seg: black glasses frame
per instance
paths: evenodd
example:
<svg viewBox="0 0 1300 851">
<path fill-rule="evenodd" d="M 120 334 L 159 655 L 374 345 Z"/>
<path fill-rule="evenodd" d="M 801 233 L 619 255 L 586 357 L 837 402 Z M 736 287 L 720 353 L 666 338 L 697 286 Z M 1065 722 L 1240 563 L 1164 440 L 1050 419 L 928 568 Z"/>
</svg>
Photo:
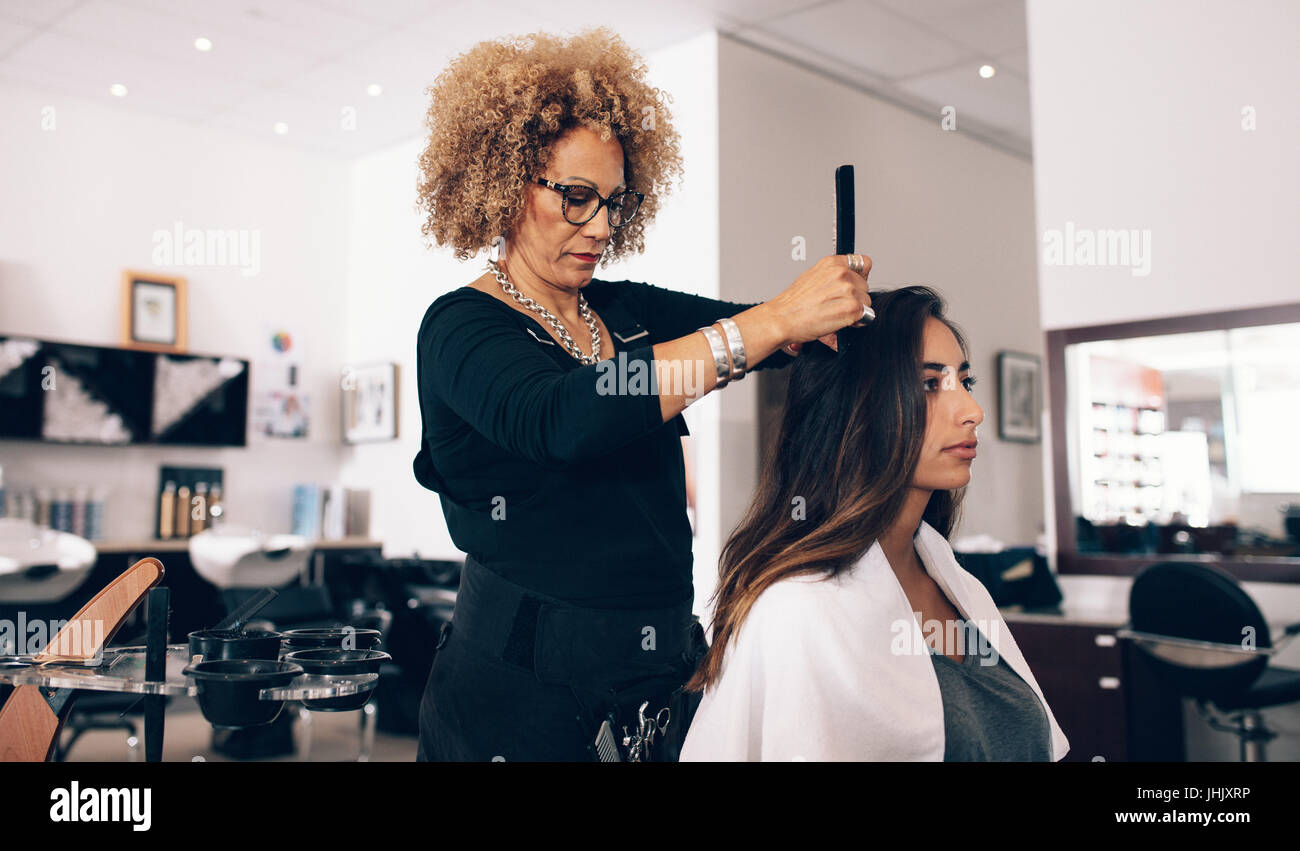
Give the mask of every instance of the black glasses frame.
<svg viewBox="0 0 1300 851">
<path fill-rule="evenodd" d="M 583 225 L 590 221 L 598 214 L 602 207 L 606 208 L 607 218 L 612 228 L 621 228 L 634 218 L 644 200 L 644 194 L 639 192 L 625 189 L 606 198 L 590 186 L 584 184 L 572 185 L 560 184 L 544 178 L 536 178 L 536 183 L 558 192 L 562 195 L 562 213 L 566 221 L 575 225 Z M 568 218 L 567 209 L 569 199 L 567 194 L 574 189 L 582 189 L 592 192 L 597 198 L 599 202 L 588 217 L 579 222 L 575 222 Z M 632 214 L 618 224 L 612 222 L 612 209 L 611 204 L 614 200 L 625 195 L 633 195 L 637 200 L 637 205 Z"/>
</svg>

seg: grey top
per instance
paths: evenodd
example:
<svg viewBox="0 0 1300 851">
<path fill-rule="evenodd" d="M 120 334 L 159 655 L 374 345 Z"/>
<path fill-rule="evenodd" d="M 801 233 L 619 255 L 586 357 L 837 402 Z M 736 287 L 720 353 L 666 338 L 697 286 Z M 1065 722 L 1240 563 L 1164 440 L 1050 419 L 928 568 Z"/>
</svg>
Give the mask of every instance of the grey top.
<svg viewBox="0 0 1300 851">
<path fill-rule="evenodd" d="M 941 690 L 944 715 L 945 748 L 944 762 L 995 761 L 1051 761 L 1050 727 L 1046 714 L 1036 694 L 992 647 L 971 622 L 963 621 L 966 639 L 962 662 L 958 663 L 928 647 Z"/>
</svg>

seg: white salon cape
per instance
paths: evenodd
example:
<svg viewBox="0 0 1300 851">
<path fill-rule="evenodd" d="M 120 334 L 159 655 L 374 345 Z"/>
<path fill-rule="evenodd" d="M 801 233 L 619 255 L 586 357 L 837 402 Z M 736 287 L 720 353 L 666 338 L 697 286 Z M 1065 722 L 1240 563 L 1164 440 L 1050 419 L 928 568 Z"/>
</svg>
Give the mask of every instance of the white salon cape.
<svg viewBox="0 0 1300 851">
<path fill-rule="evenodd" d="M 878 541 L 852 568 L 831 579 L 806 575 L 783 580 L 762 591 L 726 653 L 720 679 L 705 691 L 679 757 L 683 761 L 942 761 L 945 751 L 944 711 L 941 692 L 920 624 Z M 925 569 L 963 616 L 974 621 L 988 642 L 1035 693 L 1049 721 L 1052 761 L 1060 760 L 1070 747 L 999 611 L 984 586 L 957 563 L 947 539 L 923 520 L 913 541 Z"/>
</svg>

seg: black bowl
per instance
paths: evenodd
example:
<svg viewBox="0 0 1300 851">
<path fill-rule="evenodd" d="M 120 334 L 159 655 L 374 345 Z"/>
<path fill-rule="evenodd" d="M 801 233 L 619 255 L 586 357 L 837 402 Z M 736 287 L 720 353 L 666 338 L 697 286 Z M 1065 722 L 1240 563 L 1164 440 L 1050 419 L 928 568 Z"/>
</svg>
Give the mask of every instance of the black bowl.
<svg viewBox="0 0 1300 851">
<path fill-rule="evenodd" d="M 254 659 L 278 660 L 282 637 L 280 633 L 262 630 L 239 631 L 233 630 L 202 630 L 189 633 L 189 651 L 192 659 L 196 654 L 202 656 L 202 661 Z"/>
<path fill-rule="evenodd" d="M 322 648 L 357 650 L 373 649 L 381 643 L 381 633 L 375 629 L 341 627 L 293 629 L 283 632 L 284 645 L 291 650 Z"/>
<path fill-rule="evenodd" d="M 314 676 L 352 676 L 378 672 L 381 665 L 392 658 L 388 653 L 377 650 L 348 650 L 329 648 L 315 648 L 289 652 L 283 660 L 301 666 L 306 674 Z M 365 705 L 374 694 L 375 688 L 352 695 L 301 701 L 307 708 L 318 711 L 344 711 L 357 709 Z"/>
<path fill-rule="evenodd" d="M 262 689 L 284 687 L 303 673 L 303 667 L 293 663 L 258 659 L 214 660 L 188 665 L 182 672 L 193 678 L 197 687 L 197 700 L 203 715 L 216 728 L 239 728 L 269 724 L 278 716 L 283 707 L 284 700 L 260 700 L 259 693 Z"/>
</svg>

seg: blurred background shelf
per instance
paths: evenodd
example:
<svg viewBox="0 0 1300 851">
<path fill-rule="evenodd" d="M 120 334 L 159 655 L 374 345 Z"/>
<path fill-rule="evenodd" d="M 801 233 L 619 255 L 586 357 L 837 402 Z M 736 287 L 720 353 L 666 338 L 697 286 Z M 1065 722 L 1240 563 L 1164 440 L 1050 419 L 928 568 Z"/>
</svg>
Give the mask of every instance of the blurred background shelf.
<svg viewBox="0 0 1300 851">
<path fill-rule="evenodd" d="M 188 552 L 188 539 L 155 540 L 143 539 L 119 540 L 95 542 L 96 550 L 102 554 L 132 554 L 158 552 L 179 553 Z M 382 547 L 382 542 L 364 537 L 346 537 L 338 539 L 319 539 L 312 542 L 311 547 L 316 550 L 378 549 Z"/>
</svg>

